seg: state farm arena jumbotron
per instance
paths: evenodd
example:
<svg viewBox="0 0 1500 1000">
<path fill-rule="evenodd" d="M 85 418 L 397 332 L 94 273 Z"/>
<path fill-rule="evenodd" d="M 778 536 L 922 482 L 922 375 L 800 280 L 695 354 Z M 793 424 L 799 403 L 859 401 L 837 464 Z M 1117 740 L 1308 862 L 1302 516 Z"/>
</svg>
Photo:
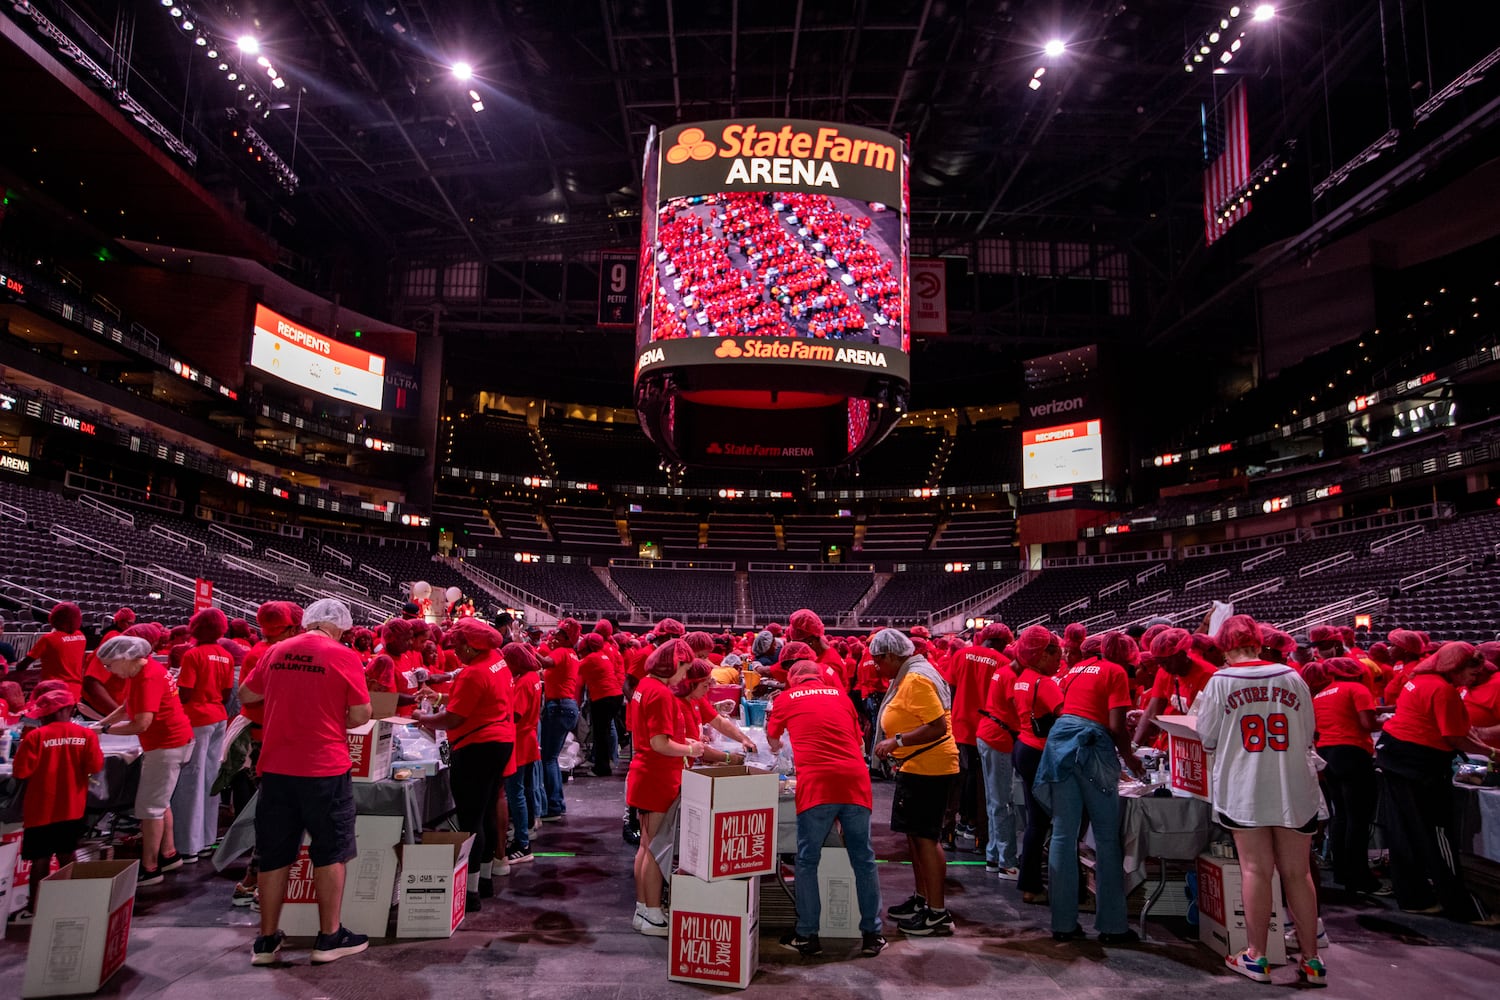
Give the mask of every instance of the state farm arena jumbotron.
<svg viewBox="0 0 1500 1000">
<path fill-rule="evenodd" d="M 1500 790 L 1488 758 L 1500 735 L 1488 711 L 1500 649 L 1500 10 L 1431 0 L 944 4 L 573 3 L 17 0 L 0 12 L 0 713 L 0 865 L 55 802 L 18 753 L 35 726 L 113 684 L 119 716 L 83 727 L 106 739 L 66 878 L 136 878 L 101 915 L 64 914 L 82 942 L 115 928 L 106 990 L 131 998 L 244 985 L 294 996 L 412 996 L 530 988 L 556 995 L 684 996 L 746 980 L 749 993 L 993 995 L 1010 987 L 1067 997 L 1238 989 L 1239 975 L 1328 985 L 1340 996 L 1484 995 L 1500 959 Z M 462 893 L 446 935 L 404 937 L 380 882 L 370 946 L 321 971 L 311 861 L 294 863 L 284 968 L 245 968 L 263 933 L 254 846 L 255 755 L 197 748 L 198 811 L 167 838 L 149 803 L 159 776 L 124 674 L 97 658 L 105 635 L 153 623 L 143 660 L 176 678 L 216 607 L 247 648 L 328 598 L 352 616 L 342 636 L 393 713 L 462 732 L 448 691 L 471 662 L 543 657 L 533 734 L 542 789 L 530 842 L 502 820 L 483 895 Z M 748 734 L 755 762 L 795 778 L 794 751 L 772 752 L 766 721 L 794 669 L 851 697 L 855 784 L 869 778 L 883 928 L 809 942 L 795 903 L 797 817 L 790 783 L 775 869 L 740 915 L 744 961 L 716 979 L 684 969 L 664 921 L 697 896 L 642 898 L 640 806 L 626 812 L 632 745 L 626 717 L 591 710 L 638 690 L 648 654 L 699 632 L 720 715 Z M 1283 854 L 1266 944 L 1218 912 L 1203 879 L 1251 877 L 1258 831 L 1184 788 L 1173 721 L 1240 662 L 1287 664 L 1309 693 L 1361 684 L 1348 743 L 1308 724 L 1319 762 L 1308 874 Z M 1079 662 L 1120 668 L 1126 693 L 1094 714 L 1122 826 L 1123 887 L 1098 877 L 1096 844 L 1056 830 L 1012 744 L 1050 738 L 1011 720 L 1012 689 L 961 680 L 965 653 L 1021 665 L 1056 648 L 1063 682 Z M 954 791 L 923 803 L 937 841 L 887 820 L 913 805 L 883 723 L 894 658 L 947 695 L 903 734 L 954 745 Z M 65 955 L 33 902 L 21 846 L 0 956 L 0 995 L 87 994 L 94 945 Z M 460 831 L 449 756 L 402 757 L 407 722 L 375 721 L 395 757 L 377 774 L 396 833 L 368 875 L 428 831 Z M 565 695 L 561 661 L 588 659 L 594 634 L 607 662 L 636 665 L 620 692 Z M 184 703 L 235 744 L 243 650 L 226 686 Z M 708 764 L 749 748 L 702 719 L 681 724 Z M 62 701 L 36 686 L 63 670 L 60 633 L 86 648 Z M 1222 646 L 1251 617 L 1266 662 Z M 1427 693 L 1418 731 L 1401 716 L 1409 684 Z M 1188 847 L 1152 840 L 1174 808 Z M 1414 779 L 1391 758 L 1393 734 L 1425 769 Z M 486 823 L 505 801 L 503 774 L 483 792 Z M 859 842 L 823 848 L 824 880 Z M 1315 911 L 1318 948 L 1288 925 Z"/>
</svg>

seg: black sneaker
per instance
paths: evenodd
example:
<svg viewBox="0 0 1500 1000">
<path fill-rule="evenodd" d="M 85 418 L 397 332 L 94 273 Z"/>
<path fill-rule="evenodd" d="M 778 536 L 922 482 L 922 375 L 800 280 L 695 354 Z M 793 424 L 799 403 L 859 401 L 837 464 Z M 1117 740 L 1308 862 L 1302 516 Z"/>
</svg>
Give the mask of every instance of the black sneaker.
<svg viewBox="0 0 1500 1000">
<path fill-rule="evenodd" d="M 341 925 L 333 934 L 318 934 L 311 957 L 312 964 L 326 964 L 365 951 L 368 947 L 368 936 L 353 933 Z"/>
<path fill-rule="evenodd" d="M 782 947 L 799 953 L 805 957 L 814 957 L 821 954 L 821 944 L 817 934 L 812 934 L 805 937 L 795 932 L 790 932 L 780 937 L 780 943 Z"/>
<path fill-rule="evenodd" d="M 919 894 L 914 894 L 902 903 L 888 908 L 887 915 L 893 919 L 900 920 L 912 917 L 926 908 L 926 898 Z"/>
<path fill-rule="evenodd" d="M 478 890 L 466 893 L 465 913 L 475 913 L 480 911 L 482 906 L 481 898 L 481 894 Z"/>
<path fill-rule="evenodd" d="M 565 813 L 559 813 L 555 814 L 542 815 L 541 820 L 544 823 L 555 823 L 562 822 L 565 816 Z"/>
<path fill-rule="evenodd" d="M 951 936 L 954 931 L 954 923 L 951 913 L 946 909 L 939 911 L 925 906 L 921 911 L 906 919 L 899 922 L 897 926 L 907 936 Z"/>
<path fill-rule="evenodd" d="M 508 851 L 506 859 L 509 864 L 518 864 L 529 863 L 534 860 L 534 855 L 529 847 L 522 848 L 518 845 L 513 847 Z"/>
<path fill-rule="evenodd" d="M 139 871 L 137 882 L 137 887 L 154 885 L 159 884 L 164 882 L 164 875 L 162 869 L 148 869 L 142 866 Z"/>
<path fill-rule="evenodd" d="M 163 872 L 171 871 L 179 869 L 184 866 L 185 860 L 181 854 L 175 853 L 169 857 L 164 855 L 159 856 L 159 870 Z"/>
<path fill-rule="evenodd" d="M 286 935 L 278 930 L 275 934 L 256 937 L 252 947 L 252 966 L 264 966 L 276 964 L 279 960 L 279 954 Z"/>
<path fill-rule="evenodd" d="M 1084 939 L 1086 935 L 1081 926 L 1076 926 L 1072 930 L 1066 931 L 1052 931 L 1053 940 L 1057 942 L 1067 942 Z"/>
<path fill-rule="evenodd" d="M 1140 943 L 1140 938 L 1137 932 L 1131 928 L 1119 933 L 1104 932 L 1098 933 L 1098 939 L 1101 943 L 1111 945 L 1127 945 Z"/>
<path fill-rule="evenodd" d="M 879 932 L 862 934 L 861 954 L 866 957 L 876 957 L 887 947 L 888 942 Z"/>
<path fill-rule="evenodd" d="M 641 832 L 638 825 L 633 825 L 627 821 L 622 825 L 622 839 L 628 846 L 639 846 L 641 841 Z"/>
</svg>

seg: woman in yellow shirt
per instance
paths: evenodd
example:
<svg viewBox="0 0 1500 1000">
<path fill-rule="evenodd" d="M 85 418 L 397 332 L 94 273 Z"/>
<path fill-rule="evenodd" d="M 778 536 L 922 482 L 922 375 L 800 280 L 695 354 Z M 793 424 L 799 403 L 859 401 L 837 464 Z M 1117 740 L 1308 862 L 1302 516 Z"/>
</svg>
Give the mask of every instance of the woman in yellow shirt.
<svg viewBox="0 0 1500 1000">
<path fill-rule="evenodd" d="M 907 901 L 887 910 L 905 935 L 946 936 L 953 934 L 953 918 L 945 907 L 944 886 L 946 859 L 939 841 L 945 807 L 959 771 L 958 750 L 951 731 L 951 693 L 948 684 L 926 658 L 916 653 L 912 640 L 896 629 L 885 629 L 874 635 L 868 650 L 880 676 L 893 679 L 878 714 L 874 755 L 894 760 L 897 770 L 891 822 L 892 831 L 907 835 L 917 890 Z"/>
<path fill-rule="evenodd" d="M 720 665 L 714 668 L 711 675 L 714 685 L 729 685 L 739 683 L 741 678 L 740 671 L 743 661 L 739 654 L 731 653 L 726 655 Z"/>
</svg>

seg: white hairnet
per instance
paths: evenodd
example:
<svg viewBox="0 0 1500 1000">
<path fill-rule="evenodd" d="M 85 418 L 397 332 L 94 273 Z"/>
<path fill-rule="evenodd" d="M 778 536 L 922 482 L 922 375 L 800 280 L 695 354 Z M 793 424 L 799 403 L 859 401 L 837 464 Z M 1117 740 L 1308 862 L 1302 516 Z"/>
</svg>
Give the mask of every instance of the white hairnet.
<svg viewBox="0 0 1500 1000">
<path fill-rule="evenodd" d="M 899 630 L 892 628 L 885 628 L 878 632 L 871 640 L 869 647 L 869 652 L 872 657 L 889 654 L 899 655 L 907 658 L 915 653 L 915 645 L 910 638 Z"/>
<path fill-rule="evenodd" d="M 753 641 L 752 648 L 753 655 L 758 656 L 771 652 L 775 645 L 775 636 L 768 630 L 763 630 L 758 633 Z"/>
<path fill-rule="evenodd" d="M 736 668 L 741 667 L 744 661 L 740 654 L 732 653 L 725 655 L 721 664 L 722 667 Z"/>
<path fill-rule="evenodd" d="M 96 657 L 102 662 L 137 659 L 149 656 L 152 651 L 152 645 L 144 638 L 120 635 L 113 637 L 101 645 L 96 652 Z"/>
<path fill-rule="evenodd" d="M 307 607 L 303 614 L 302 624 L 305 629 L 310 629 L 320 624 L 328 623 L 333 625 L 341 631 L 346 631 L 353 627 L 352 615 L 349 608 L 344 602 L 331 598 L 326 598 L 315 601 Z"/>
</svg>

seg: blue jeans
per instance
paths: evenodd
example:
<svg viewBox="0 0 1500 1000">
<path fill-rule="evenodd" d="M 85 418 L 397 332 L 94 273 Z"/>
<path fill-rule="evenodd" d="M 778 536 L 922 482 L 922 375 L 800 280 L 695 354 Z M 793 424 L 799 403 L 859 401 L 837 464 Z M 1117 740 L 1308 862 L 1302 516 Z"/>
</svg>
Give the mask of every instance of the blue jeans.
<svg viewBox="0 0 1500 1000">
<path fill-rule="evenodd" d="M 540 762 L 525 765 L 520 765 L 514 774 L 505 779 L 505 791 L 511 823 L 514 829 L 514 845 L 528 850 L 530 845 L 530 828 L 539 814 L 538 804 L 540 800 L 537 790 Z"/>
<path fill-rule="evenodd" d="M 870 837 L 871 809 L 851 804 L 823 804 L 797 813 L 797 846 L 795 888 L 798 934 L 804 936 L 818 934 L 821 921 L 821 901 L 818 882 L 818 871 L 823 845 L 834 822 L 839 822 L 855 880 L 856 897 L 860 912 L 860 931 L 867 934 L 880 932 L 881 897 L 875 857 Z"/>
<path fill-rule="evenodd" d="M 985 797 L 988 825 L 988 840 L 985 852 L 986 863 L 1009 869 L 1017 867 L 1016 818 L 1012 795 L 1013 763 L 1011 753 L 997 751 L 982 739 L 978 739 L 977 744 L 985 786 Z"/>
<path fill-rule="evenodd" d="M 539 735 L 546 801 L 543 816 L 563 815 L 567 810 L 563 794 L 563 781 L 558 758 L 567 736 L 578 725 L 579 711 L 576 699 L 553 699 L 545 702 L 540 718 Z"/>
<path fill-rule="evenodd" d="M 531 802 L 531 814 L 534 819 L 540 817 L 543 813 L 545 805 L 545 797 L 542 765 L 540 759 L 529 765 L 525 780 L 525 792 Z"/>
<path fill-rule="evenodd" d="M 1075 770 L 1070 779 L 1052 785 L 1052 837 L 1048 861 L 1049 895 L 1052 930 L 1065 933 L 1078 926 L 1079 872 L 1078 846 L 1084 815 L 1088 816 L 1095 838 L 1097 901 L 1095 928 L 1099 933 L 1124 933 L 1128 928 L 1123 873 L 1119 798 L 1115 786 L 1104 791 Z"/>
</svg>

